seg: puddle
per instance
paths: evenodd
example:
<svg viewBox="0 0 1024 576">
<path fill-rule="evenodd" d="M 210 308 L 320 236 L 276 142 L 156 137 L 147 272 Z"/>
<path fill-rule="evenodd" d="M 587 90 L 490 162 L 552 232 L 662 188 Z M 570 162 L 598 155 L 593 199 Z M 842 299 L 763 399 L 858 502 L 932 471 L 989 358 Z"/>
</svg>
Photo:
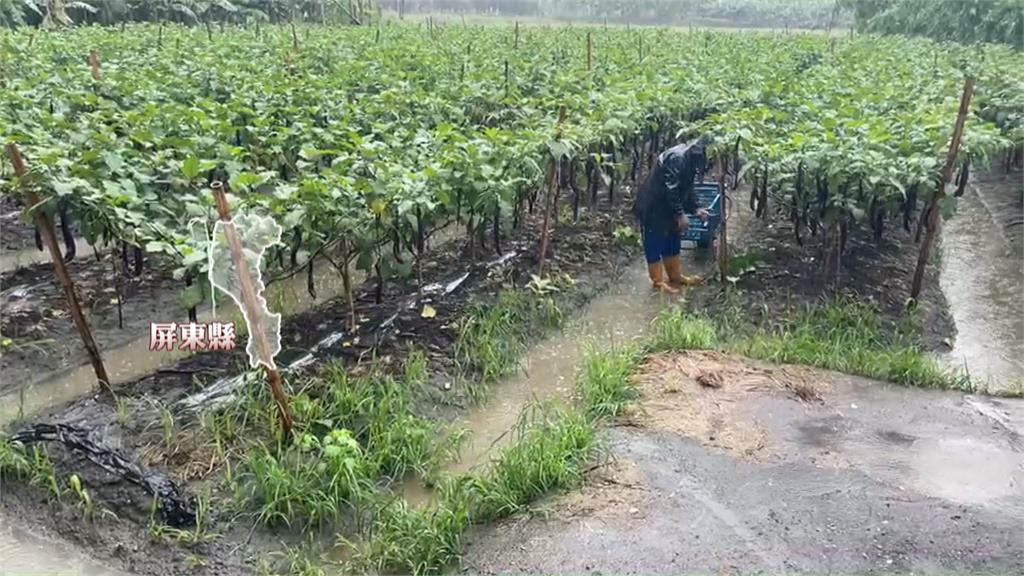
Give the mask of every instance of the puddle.
<svg viewBox="0 0 1024 576">
<path fill-rule="evenodd" d="M 51 262 L 48 250 L 39 250 L 34 246 L 12 251 L 0 251 L 0 273 L 5 273 L 36 264 Z M 77 238 L 76 243 L 76 259 L 92 257 L 95 251 L 93 246 L 89 244 L 83 239 Z M 61 251 L 65 251 L 63 240 L 59 240 Z"/>
<path fill-rule="evenodd" d="M 923 493 L 961 504 L 981 504 L 1008 496 L 1024 494 L 1024 457 L 986 442 L 970 438 L 939 438 L 923 442 L 912 451 L 909 462 L 912 486 Z"/>
<path fill-rule="evenodd" d="M 35 535 L 15 528 L 0 516 L 0 576 L 125 576 L 124 573 L 102 566 L 58 542 L 42 538 Z"/>
<path fill-rule="evenodd" d="M 981 173 L 958 203 L 958 212 L 943 228 L 940 284 L 948 302 L 957 330 L 956 340 L 948 357 L 949 362 L 959 368 L 966 367 L 972 376 L 989 381 L 993 388 L 1010 388 L 1024 383 L 1024 273 L 1021 263 L 1024 258 L 1024 224 L 1024 190 L 1020 174 Z"/>
</svg>

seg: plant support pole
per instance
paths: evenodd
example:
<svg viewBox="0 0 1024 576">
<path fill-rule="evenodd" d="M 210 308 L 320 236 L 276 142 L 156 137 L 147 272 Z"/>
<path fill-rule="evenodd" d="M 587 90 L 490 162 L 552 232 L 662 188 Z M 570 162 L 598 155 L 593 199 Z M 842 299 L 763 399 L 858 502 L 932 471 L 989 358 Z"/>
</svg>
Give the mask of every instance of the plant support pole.
<svg viewBox="0 0 1024 576">
<path fill-rule="evenodd" d="M 106 393 L 112 393 L 110 382 L 99 351 L 79 303 L 73 282 L 69 274 L 59 248 L 52 222 L 47 214 L 40 208 L 41 200 L 34 191 L 28 190 L 27 195 L 28 205 L 36 208 L 34 214 L 43 242 L 49 251 L 56 275 L 62 286 L 70 313 L 89 356 L 101 390 Z M 28 173 L 24 160 L 16 144 L 12 142 L 7 144 L 7 150 L 16 174 L 19 178 L 25 178 Z"/>
<path fill-rule="evenodd" d="M 240 288 L 244 306 L 251 323 L 249 337 L 256 339 L 256 344 L 260 349 L 261 356 L 269 363 L 265 367 L 272 392 L 280 414 L 284 436 L 290 435 L 292 428 L 292 421 L 288 405 L 288 400 L 284 390 L 281 376 L 274 363 L 262 324 L 255 286 L 253 285 L 239 236 L 233 222 L 223 185 L 219 182 L 213 182 L 212 188 L 220 218 L 224 225 L 224 230 L 233 261 L 238 271 Z"/>
<path fill-rule="evenodd" d="M 959 151 L 965 123 L 973 94 L 974 80 L 973 76 L 966 76 L 959 109 L 950 144 L 937 189 L 929 204 L 927 215 L 925 236 L 919 254 L 918 260 L 913 279 L 911 294 L 911 299 L 916 301 L 921 292 L 925 268 L 930 258 L 935 238 L 939 231 L 942 221 L 940 214 L 939 204 L 946 195 L 945 188 L 952 178 L 953 168 Z"/>
<path fill-rule="evenodd" d="M 720 280 L 723 286 L 727 285 L 727 281 L 729 266 L 729 257 L 727 239 L 727 231 L 729 216 L 728 208 L 729 204 L 729 198 L 726 187 L 726 173 L 724 164 L 728 158 L 723 154 L 719 158 L 717 165 L 717 177 L 721 199 L 720 210 L 721 214 L 720 221 L 719 256 Z"/>
<path fill-rule="evenodd" d="M 559 168 L 561 164 L 561 158 L 552 157 L 550 161 L 547 186 L 548 195 L 545 199 L 545 209 L 538 261 L 538 277 L 542 277 L 550 235 L 550 222 L 560 189 L 560 183 Z M 560 110 L 558 125 L 556 131 L 556 141 L 560 141 L 563 135 L 563 127 L 566 116 L 566 109 L 563 105 Z"/>
</svg>

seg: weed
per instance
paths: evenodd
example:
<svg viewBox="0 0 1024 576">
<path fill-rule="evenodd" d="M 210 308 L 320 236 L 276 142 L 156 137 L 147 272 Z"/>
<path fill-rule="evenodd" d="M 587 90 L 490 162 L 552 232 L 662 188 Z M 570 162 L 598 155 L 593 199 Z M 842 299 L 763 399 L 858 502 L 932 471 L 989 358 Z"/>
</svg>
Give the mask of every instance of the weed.
<svg viewBox="0 0 1024 576">
<path fill-rule="evenodd" d="M 131 425 L 132 421 L 127 399 L 122 396 L 114 395 L 115 407 L 115 417 L 117 424 L 123 428 L 127 428 Z"/>
<path fill-rule="evenodd" d="M 65 490 L 57 476 L 54 465 L 44 448 L 37 446 L 27 447 L 19 442 L 15 442 L 0 434 L 0 482 L 8 478 L 13 479 L 28 480 L 29 485 L 46 488 L 52 501 L 60 501 Z"/>
<path fill-rule="evenodd" d="M 156 521 L 159 504 L 155 498 L 151 509 L 150 528 L 150 534 L 153 538 L 173 541 L 188 547 L 192 547 L 219 538 L 219 534 L 213 532 L 209 529 L 212 522 L 210 515 L 210 496 L 199 494 L 196 499 L 196 520 L 193 529 L 180 529 L 161 524 Z"/>
<path fill-rule="evenodd" d="M 71 474 L 68 479 L 68 483 L 72 492 L 78 497 L 78 506 L 86 518 L 91 520 L 95 512 L 95 505 L 89 492 L 82 484 L 80 477 L 76 474 Z"/>
<path fill-rule="evenodd" d="M 651 335 L 648 345 L 652 351 L 671 350 L 706 349 L 713 348 L 718 342 L 717 331 L 714 324 L 708 319 L 689 313 L 679 307 L 670 307 L 661 312 L 652 325 Z"/>
<path fill-rule="evenodd" d="M 499 518 L 513 513 L 552 489 L 577 486 L 583 479 L 583 463 L 595 453 L 597 443 L 596 430 L 584 414 L 552 403 L 532 405 L 525 410 L 516 428 L 517 437 L 511 445 L 503 449 L 489 472 L 480 482 L 480 501 L 476 516 L 482 519 Z"/>
<path fill-rule="evenodd" d="M 24 479 L 30 476 L 32 472 L 32 460 L 28 455 L 26 449 L 23 444 L 9 440 L 6 436 L 0 435 L 0 481 L 7 479 Z"/>
<path fill-rule="evenodd" d="M 979 387 L 964 373 L 952 372 L 941 367 L 930 357 L 905 327 L 887 325 L 877 311 L 869 305 L 852 301 L 840 300 L 828 304 L 810 307 L 802 311 L 793 319 L 781 327 L 773 329 L 762 329 L 750 337 L 738 339 L 733 346 L 740 352 L 751 357 L 773 361 L 805 364 L 885 380 L 904 385 L 973 391 Z"/>
<path fill-rule="evenodd" d="M 582 370 L 577 381 L 577 392 L 583 408 L 590 419 L 597 419 L 617 416 L 626 404 L 639 397 L 639 390 L 631 381 L 630 376 L 638 364 L 642 356 L 637 349 L 631 347 L 611 350 L 606 352 L 593 349 L 587 351 L 584 358 Z"/>
<path fill-rule="evenodd" d="M 353 551 L 352 564 L 364 570 L 373 570 L 387 574 L 419 574 L 435 572 L 457 558 L 462 533 L 471 521 L 472 487 L 473 479 L 469 477 L 461 479 L 451 479 L 438 486 L 439 495 L 434 506 L 421 509 L 411 508 L 404 499 L 398 498 L 385 501 L 376 511 L 371 537 L 361 546 L 342 539 L 339 543 Z"/>
<path fill-rule="evenodd" d="M 456 361 L 465 374 L 475 374 L 480 385 L 486 386 L 515 371 L 530 338 L 548 329 L 560 327 L 562 323 L 562 315 L 552 299 L 538 295 L 531 291 L 509 291 L 501 292 L 496 303 L 487 304 L 478 303 L 471 307 L 463 321 L 454 352 Z"/>
<path fill-rule="evenodd" d="M 641 245 L 641 237 L 640 235 L 633 226 L 618 226 L 613 232 L 613 238 L 618 245 L 625 247 L 637 247 Z"/>
<path fill-rule="evenodd" d="M 382 479 L 393 480 L 412 472 L 424 477 L 430 475 L 452 451 L 460 436 L 445 436 L 433 422 L 412 413 L 411 392 L 427 380 L 426 360 L 420 353 L 410 355 L 401 381 L 376 369 L 366 376 L 352 377 L 341 363 L 328 366 L 320 377 L 309 381 L 292 399 L 293 413 L 302 431 L 294 444 L 275 448 L 261 443 L 249 451 L 243 464 L 245 471 L 246 499 L 258 509 L 259 521 L 268 524 L 290 524 L 299 519 L 310 525 L 320 526 L 337 519 L 344 510 L 360 506 L 369 500 L 376 484 Z"/>
<path fill-rule="evenodd" d="M 169 407 L 165 406 L 161 408 L 161 418 L 164 443 L 165 447 L 169 449 L 172 443 L 175 429 L 175 421 L 174 416 Z"/>
<path fill-rule="evenodd" d="M 429 508 L 413 509 L 401 498 L 386 500 L 376 509 L 372 532 L 363 546 L 341 541 L 353 551 L 353 563 L 360 571 L 373 570 L 383 573 L 408 573 L 417 574 L 437 572 L 457 558 L 462 533 L 471 522 L 499 518 L 514 513 L 551 490 L 576 486 L 583 480 L 583 464 L 594 455 L 597 446 L 596 431 L 591 421 L 581 412 L 546 403 L 532 405 L 525 411 L 516 427 L 514 443 L 503 450 L 484 476 L 469 474 L 455 478 L 447 478 L 438 483 L 435 500 Z"/>
</svg>

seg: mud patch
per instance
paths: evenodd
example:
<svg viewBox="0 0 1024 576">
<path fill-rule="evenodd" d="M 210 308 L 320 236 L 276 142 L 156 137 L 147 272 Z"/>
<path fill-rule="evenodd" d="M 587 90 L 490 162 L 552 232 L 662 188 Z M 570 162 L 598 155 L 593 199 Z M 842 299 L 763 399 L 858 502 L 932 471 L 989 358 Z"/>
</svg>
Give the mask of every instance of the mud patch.
<svg viewBox="0 0 1024 576">
<path fill-rule="evenodd" d="M 654 354 L 642 365 L 633 378 L 643 393 L 643 400 L 622 419 L 622 424 L 644 428 L 660 429 L 699 439 L 704 444 L 747 458 L 763 457 L 771 453 L 771 440 L 766 428 L 744 407 L 767 395 L 782 395 L 798 402 L 821 402 L 822 391 L 828 387 L 824 379 L 812 377 L 810 371 L 801 367 L 763 365 L 715 351 L 690 351 L 690 352 Z"/>
<path fill-rule="evenodd" d="M 651 504 L 652 498 L 649 488 L 645 484 L 642 470 L 635 462 L 622 458 L 613 458 L 598 467 L 589 475 L 583 488 L 558 500 L 553 509 L 556 516 L 567 520 L 582 519 L 597 519 L 605 521 L 621 521 L 633 518 L 644 518 Z"/>
</svg>

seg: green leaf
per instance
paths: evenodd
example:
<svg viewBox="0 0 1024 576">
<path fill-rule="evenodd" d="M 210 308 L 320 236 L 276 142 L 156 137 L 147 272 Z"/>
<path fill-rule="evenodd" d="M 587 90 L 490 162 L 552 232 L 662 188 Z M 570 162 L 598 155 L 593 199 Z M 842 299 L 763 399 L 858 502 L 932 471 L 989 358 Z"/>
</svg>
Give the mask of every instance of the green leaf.
<svg viewBox="0 0 1024 576">
<path fill-rule="evenodd" d="M 186 179 L 190 181 L 195 179 L 200 173 L 200 159 L 194 155 L 189 155 L 183 163 L 181 168 L 182 172 Z"/>
<path fill-rule="evenodd" d="M 109 151 L 103 153 L 104 162 L 111 172 L 118 172 L 124 165 L 124 161 L 122 157 L 119 153 Z"/>
<path fill-rule="evenodd" d="M 204 292 L 200 283 L 196 283 L 192 285 L 184 288 L 179 295 L 179 302 L 182 308 L 187 310 L 196 307 L 205 300 Z"/>
</svg>

